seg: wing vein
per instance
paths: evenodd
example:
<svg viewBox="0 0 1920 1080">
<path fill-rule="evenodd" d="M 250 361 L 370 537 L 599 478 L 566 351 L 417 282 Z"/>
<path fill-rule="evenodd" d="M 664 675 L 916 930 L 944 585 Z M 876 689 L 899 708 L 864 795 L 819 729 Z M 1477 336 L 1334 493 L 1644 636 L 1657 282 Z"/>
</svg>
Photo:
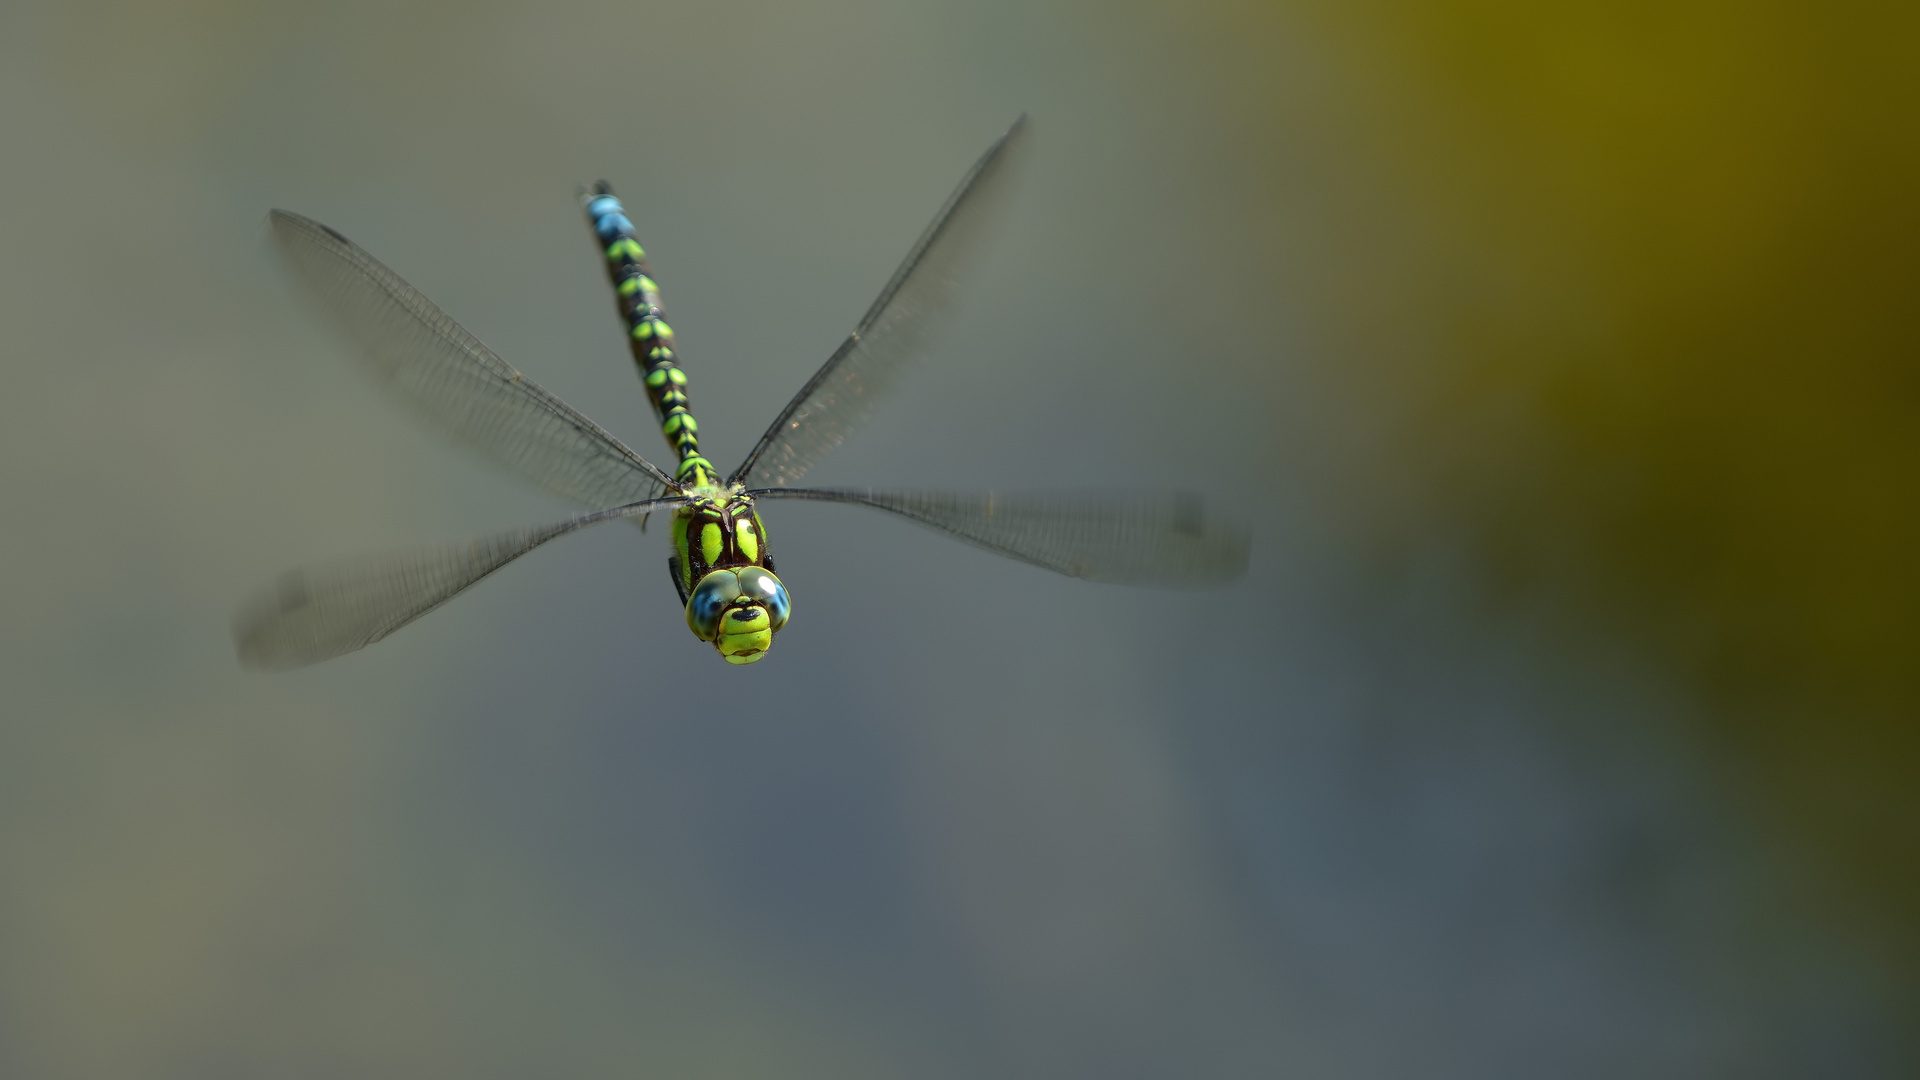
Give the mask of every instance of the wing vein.
<svg viewBox="0 0 1920 1080">
<path fill-rule="evenodd" d="M 779 414 L 729 480 L 752 487 L 793 485 L 807 470 L 838 446 L 869 414 L 907 363 L 920 355 L 949 312 L 952 285 L 976 248 L 991 209 L 1007 186 L 1004 177 L 1027 123 L 1023 115 L 979 158 L 945 202 L 854 329 Z"/>
<path fill-rule="evenodd" d="M 1104 582 L 1185 587 L 1218 585 L 1238 577 L 1248 564 L 1249 532 L 1240 518 L 1209 509 L 1202 497 L 1184 492 L 1142 491 L 1102 492 L 966 492 L 777 488 L 749 492 L 757 498 L 821 501 L 860 505 L 886 511 L 997 553 L 1069 576 Z"/>
<path fill-rule="evenodd" d="M 239 660 L 247 667 L 274 671 L 305 666 L 368 646 L 430 612 L 510 562 L 552 539 L 611 519 L 635 517 L 683 500 L 673 497 L 597 511 L 549 525 L 502 531 L 463 542 L 357 557 L 288 571 L 240 605 L 233 621 L 233 635 Z"/>
<path fill-rule="evenodd" d="M 669 475 L 632 451 L 599 426 L 520 373 L 399 276 L 334 230 L 296 214 L 275 210 L 269 217 L 282 256 L 320 305 L 358 348 L 353 352 L 376 379 L 437 426 L 522 475 L 570 499 L 594 507 L 627 505 L 679 489 Z"/>
</svg>

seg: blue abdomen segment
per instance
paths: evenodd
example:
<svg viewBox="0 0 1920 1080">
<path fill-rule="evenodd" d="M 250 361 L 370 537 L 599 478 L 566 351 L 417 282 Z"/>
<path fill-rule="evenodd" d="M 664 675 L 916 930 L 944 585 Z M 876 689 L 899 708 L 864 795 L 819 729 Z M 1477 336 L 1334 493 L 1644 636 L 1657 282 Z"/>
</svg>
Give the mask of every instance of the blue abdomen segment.
<svg viewBox="0 0 1920 1080">
<path fill-rule="evenodd" d="M 665 320 L 660 295 L 623 205 L 603 182 L 583 199 L 584 209 L 605 256 L 607 271 L 628 330 L 628 342 L 665 437 L 680 457 L 677 479 L 693 486 L 717 482 L 710 465 L 698 451 L 698 425 L 689 411 L 686 375 L 677 362 L 673 330 Z"/>
</svg>

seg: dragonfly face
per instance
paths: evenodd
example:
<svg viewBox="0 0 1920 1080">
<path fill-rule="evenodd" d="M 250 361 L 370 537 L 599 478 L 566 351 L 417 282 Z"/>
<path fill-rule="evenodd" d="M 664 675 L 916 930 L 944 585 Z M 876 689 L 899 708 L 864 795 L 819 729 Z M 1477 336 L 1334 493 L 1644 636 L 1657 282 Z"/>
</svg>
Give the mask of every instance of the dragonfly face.
<svg viewBox="0 0 1920 1080">
<path fill-rule="evenodd" d="M 697 637 L 713 643 L 724 659 L 730 664 L 749 664 L 763 658 L 775 633 L 785 626 L 790 610 L 790 600 L 780 580 L 762 567 L 752 565 L 709 572 L 693 590 L 686 608 L 688 626 Z"/>
<path fill-rule="evenodd" d="M 772 571 L 764 526 L 749 496 L 716 492 L 697 496 L 675 512 L 673 526 L 674 558 L 669 564 L 676 577 L 676 587 L 686 599 L 687 626 L 701 639 L 712 643 L 729 664 L 754 663 L 765 655 L 773 635 L 786 624 L 791 605 L 786 590 Z"/>
</svg>

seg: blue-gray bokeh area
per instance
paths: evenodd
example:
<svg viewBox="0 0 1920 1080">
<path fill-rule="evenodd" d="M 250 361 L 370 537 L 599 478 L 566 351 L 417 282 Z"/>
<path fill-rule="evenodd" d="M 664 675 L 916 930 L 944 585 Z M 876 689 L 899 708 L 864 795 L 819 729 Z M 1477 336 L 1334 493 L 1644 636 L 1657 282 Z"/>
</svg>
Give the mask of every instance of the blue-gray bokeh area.
<svg viewBox="0 0 1920 1080">
<path fill-rule="evenodd" d="M 0 747 L 0 1071 L 11 1076 L 1558 1076 L 1841 1075 L 1890 1068 L 1870 977 L 1841 940 L 1777 928 L 1772 860 L 1673 719 L 1693 706 L 1623 649 L 1483 596 L 1482 572 L 1448 534 L 1365 536 L 1352 524 L 1412 497 L 1372 455 L 1397 395 L 1360 402 L 1333 389 L 1312 286 L 1325 261 L 1420 244 L 1371 219 L 1364 153 L 1340 141 L 1339 82 L 1311 41 L 1196 43 L 1150 8 L 892 5 L 357 5 L 40 7 L 0 15 L 0 117 L 9 149 L 0 290 L 14 390 L 0 406 L 9 530 L 0 658 L 10 712 Z M 962 325 L 885 410 L 814 475 L 823 483 L 949 486 L 1184 485 L 1243 506 L 1257 529 L 1250 574 L 1217 593 L 1132 591 L 1063 580 L 846 507 L 769 507 L 769 530 L 796 612 L 766 663 L 729 670 L 684 631 L 665 569 L 665 531 L 612 526 L 553 544 L 369 652 L 284 677 L 241 674 L 225 637 L 230 605 L 284 565 L 562 516 L 567 509 L 422 434 L 336 357 L 265 254 L 261 216 L 280 205 L 323 219 L 386 260 L 522 369 L 654 457 L 663 457 L 572 191 L 605 176 L 632 208 L 680 337 L 708 455 L 727 466 L 842 336 L 966 164 L 1022 108 L 1038 125 L 1019 194 L 962 298 Z M 1236 94 L 1236 78 L 1279 63 L 1294 90 L 1279 122 Z"/>
</svg>

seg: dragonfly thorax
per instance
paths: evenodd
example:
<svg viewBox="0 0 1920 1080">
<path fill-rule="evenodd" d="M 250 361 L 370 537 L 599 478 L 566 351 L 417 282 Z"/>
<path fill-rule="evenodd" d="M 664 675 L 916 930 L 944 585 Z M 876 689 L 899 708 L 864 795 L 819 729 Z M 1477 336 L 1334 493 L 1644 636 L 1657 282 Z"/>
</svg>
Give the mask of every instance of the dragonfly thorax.
<svg viewBox="0 0 1920 1080">
<path fill-rule="evenodd" d="M 670 563 L 677 589 L 686 602 L 689 628 L 700 638 L 713 643 L 730 664 L 757 662 L 771 645 L 772 635 L 785 624 L 789 604 L 784 587 L 774 575 L 764 527 L 749 496 L 735 492 L 716 491 L 697 494 L 675 512 L 672 529 L 674 556 Z"/>
<path fill-rule="evenodd" d="M 680 568 L 680 590 L 687 593 L 708 572 L 715 569 L 747 565 L 766 565 L 767 550 L 764 527 L 749 496 L 716 492 L 711 495 L 696 495 L 675 512 L 672 528 L 673 544 Z"/>
</svg>

